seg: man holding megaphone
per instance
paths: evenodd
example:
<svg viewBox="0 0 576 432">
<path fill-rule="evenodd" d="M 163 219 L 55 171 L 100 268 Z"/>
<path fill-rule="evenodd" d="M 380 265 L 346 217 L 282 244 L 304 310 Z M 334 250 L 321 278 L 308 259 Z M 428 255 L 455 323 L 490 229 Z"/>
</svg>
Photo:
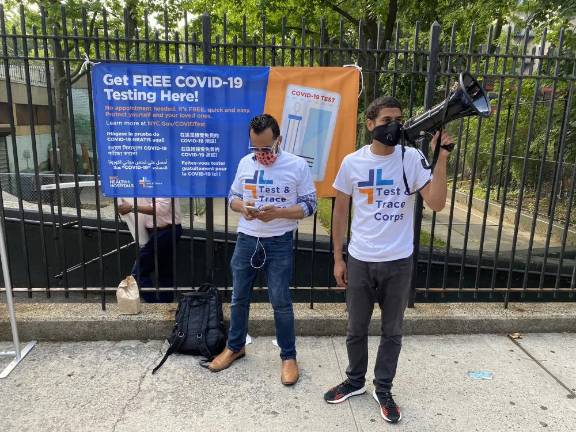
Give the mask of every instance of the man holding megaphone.
<svg viewBox="0 0 576 432">
<path fill-rule="evenodd" d="M 399 422 L 402 415 L 391 394 L 391 390 L 401 348 L 404 313 L 410 296 L 413 261 L 413 247 L 415 194 L 419 193 L 429 208 L 437 212 L 444 208 L 447 194 L 447 161 L 454 144 L 452 138 L 440 129 L 450 120 L 472 115 L 489 116 L 489 103 L 483 88 L 468 73 L 462 73 L 454 90 L 446 100 L 423 114 L 403 123 L 402 109 L 398 100 L 392 97 L 381 97 L 371 102 L 366 112 L 366 125 L 372 136 L 372 142 L 346 157 L 343 161 L 333 186 L 336 190 L 332 229 L 334 249 L 334 275 L 339 286 L 346 287 L 346 298 L 348 313 L 347 337 L 346 341 L 349 363 L 346 371 L 347 379 L 327 392 L 324 397 L 328 403 L 340 403 L 352 396 L 366 393 L 365 380 L 368 361 L 368 330 L 375 301 L 381 309 L 381 338 L 376 360 L 373 397 L 379 405 L 381 416 L 390 423 Z M 431 167 L 419 149 L 404 146 L 408 141 L 412 143 L 421 137 L 429 137 L 434 156 Z M 346 264 L 343 258 L 343 241 L 346 233 L 350 198 L 353 206 L 352 233 Z"/>
<path fill-rule="evenodd" d="M 410 296 L 412 270 L 413 234 L 415 192 L 419 192 L 429 207 L 436 212 L 444 208 L 447 194 L 446 165 L 449 153 L 448 149 L 441 149 L 433 175 L 423 154 L 417 148 L 400 146 L 403 119 L 400 102 L 392 97 L 381 97 L 372 102 L 366 112 L 366 125 L 372 136 L 372 142 L 344 159 L 333 186 L 337 190 L 333 219 L 332 231 L 334 247 L 334 273 L 338 286 L 347 287 L 346 301 L 348 310 L 347 347 L 349 362 L 346 380 L 326 393 L 324 397 L 328 403 L 339 403 L 351 396 L 363 394 L 368 361 L 368 329 L 375 301 L 382 310 L 381 338 L 375 368 L 374 397 L 380 406 L 381 415 L 388 421 L 394 423 L 401 419 L 401 413 L 390 392 L 401 348 L 403 316 Z M 352 197 L 353 206 L 352 235 L 348 250 L 348 263 L 343 260 L 343 242 L 347 227 L 349 203 Z M 452 144 L 451 137 L 443 132 L 440 142 L 444 147 Z M 440 137 L 438 131 L 431 140 L 432 148 L 436 146 Z"/>
</svg>

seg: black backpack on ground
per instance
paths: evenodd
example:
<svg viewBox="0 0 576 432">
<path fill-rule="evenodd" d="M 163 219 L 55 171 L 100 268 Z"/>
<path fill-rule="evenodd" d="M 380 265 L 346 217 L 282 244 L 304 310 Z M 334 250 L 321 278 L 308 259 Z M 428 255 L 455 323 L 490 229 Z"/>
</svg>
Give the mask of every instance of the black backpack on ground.
<svg viewBox="0 0 576 432">
<path fill-rule="evenodd" d="M 210 360 L 223 351 L 226 343 L 226 333 L 224 325 L 222 306 L 217 288 L 210 284 L 203 284 L 195 291 L 181 295 L 175 317 L 176 322 L 171 334 L 168 338 L 170 345 L 161 361 L 153 370 L 153 374 L 160 368 L 171 354 L 178 353 L 193 355 L 200 355 Z"/>
</svg>

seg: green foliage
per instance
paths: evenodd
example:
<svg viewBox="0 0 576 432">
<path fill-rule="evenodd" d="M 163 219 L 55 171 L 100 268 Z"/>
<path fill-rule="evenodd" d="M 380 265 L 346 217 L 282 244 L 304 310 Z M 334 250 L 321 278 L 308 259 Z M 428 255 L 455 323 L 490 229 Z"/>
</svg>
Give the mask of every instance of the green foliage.
<svg viewBox="0 0 576 432">
<path fill-rule="evenodd" d="M 576 2 L 557 0 L 487 0 L 480 2 L 441 0 L 376 1 L 372 0 L 312 0 L 304 2 L 293 0 L 149 0 L 96 0 L 84 3 L 70 0 L 30 0 L 22 2 L 29 34 L 34 26 L 40 31 L 40 7 L 45 8 L 48 18 L 48 34 L 63 32 L 61 6 L 65 6 L 67 31 L 71 34 L 75 27 L 82 36 L 85 22 L 87 35 L 103 37 L 105 14 L 111 38 L 118 31 L 119 43 L 108 45 L 112 57 L 147 59 L 146 48 L 150 57 L 162 61 L 202 61 L 202 14 L 210 13 L 212 29 L 212 42 L 229 43 L 214 49 L 212 61 L 221 63 L 335 65 L 357 62 L 363 67 L 365 87 L 358 114 L 358 146 L 370 140 L 364 125 L 364 109 L 372 99 L 383 94 L 394 94 L 406 106 L 405 115 L 409 117 L 423 109 L 430 27 L 436 19 L 441 25 L 441 63 L 444 70 L 449 59 L 453 72 L 468 68 L 493 86 L 492 92 L 500 102 L 500 113 L 487 119 L 470 118 L 450 125 L 450 131 L 456 135 L 461 129 L 461 156 L 457 166 L 461 179 L 466 179 L 476 172 L 476 186 L 482 189 L 495 188 L 507 179 L 510 191 L 523 187 L 536 192 L 540 178 L 545 186 L 540 193 L 550 193 L 555 174 L 561 179 L 561 195 L 569 192 L 572 165 L 576 160 L 576 103 L 565 107 L 574 80 L 576 41 Z M 5 0 L 8 31 L 14 26 L 20 34 L 19 0 Z M 346 48 L 385 46 L 384 37 L 390 37 L 392 48 L 397 44 L 398 52 L 347 51 Z M 310 45 L 313 40 L 315 46 L 342 46 L 345 50 L 329 54 L 296 48 Z M 434 96 L 436 103 L 445 98 L 446 75 L 440 76 Z M 153 41 L 158 36 L 158 53 L 154 43 L 133 42 L 134 37 L 143 38 L 146 27 Z M 188 37 L 188 45 L 162 44 L 166 33 L 172 42 L 177 32 L 181 41 Z M 241 44 L 244 40 L 255 45 L 235 50 L 230 46 L 235 36 Z M 525 40 L 528 57 L 534 54 L 531 62 L 523 64 L 520 58 Z M 81 61 L 71 61 L 73 77 L 78 74 Z M 262 49 L 262 41 L 270 45 L 273 39 L 277 47 L 273 53 L 270 48 Z M 106 54 L 106 45 L 101 39 L 98 48 L 101 57 Z M 96 46 L 92 41 L 87 53 L 95 58 Z M 76 57 L 75 46 L 69 46 L 69 57 Z M 503 56 L 509 34 L 508 58 Z M 566 164 L 560 167 L 552 162 L 558 158 Z M 372 41 L 363 46 L 362 34 Z M 446 54 L 452 44 L 457 54 Z M 80 38 L 80 57 L 85 48 Z M 416 39 L 416 22 L 420 30 Z M 539 72 L 547 78 L 536 78 Z M 190 43 L 195 35 L 197 43 Z M 558 80 L 551 79 L 558 72 Z"/>
</svg>

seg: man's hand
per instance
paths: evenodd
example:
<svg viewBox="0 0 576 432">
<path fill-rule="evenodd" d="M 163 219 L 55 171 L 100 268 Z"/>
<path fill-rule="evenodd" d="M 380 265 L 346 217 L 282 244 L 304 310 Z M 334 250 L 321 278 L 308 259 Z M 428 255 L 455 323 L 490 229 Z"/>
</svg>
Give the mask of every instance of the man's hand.
<svg viewBox="0 0 576 432">
<path fill-rule="evenodd" d="M 448 146 L 454 144 L 452 137 L 444 131 L 442 131 L 441 144 L 441 148 L 440 150 L 439 157 L 443 157 L 447 158 L 450 153 L 451 152 L 442 146 Z M 433 153 L 438 142 L 440 136 L 440 132 L 438 130 L 430 141 L 432 151 Z"/>
<path fill-rule="evenodd" d="M 259 212 L 255 214 L 256 218 L 264 222 L 269 222 L 273 220 L 281 217 L 281 209 L 273 205 L 268 205 L 261 208 Z"/>
<path fill-rule="evenodd" d="M 440 211 L 445 207 L 447 194 L 447 166 L 449 150 L 441 148 L 431 181 L 420 190 L 420 194 L 429 208 L 436 212 Z M 441 145 L 452 145 L 453 143 L 452 139 L 448 134 L 443 133 L 440 141 Z M 434 151 L 440 138 L 439 132 L 437 132 L 431 141 L 432 150 Z"/>
<path fill-rule="evenodd" d="M 346 264 L 343 259 L 342 259 L 335 261 L 333 273 L 336 280 L 338 286 L 341 287 L 347 287 L 347 268 Z"/>
<path fill-rule="evenodd" d="M 247 208 L 247 206 L 252 206 L 256 205 L 254 201 L 243 201 L 240 209 L 240 213 L 242 214 L 245 219 L 249 221 L 254 220 L 258 212 Z"/>
<path fill-rule="evenodd" d="M 133 205 L 125 201 L 118 205 L 118 213 L 121 215 L 125 215 L 129 213 L 133 210 Z"/>
</svg>

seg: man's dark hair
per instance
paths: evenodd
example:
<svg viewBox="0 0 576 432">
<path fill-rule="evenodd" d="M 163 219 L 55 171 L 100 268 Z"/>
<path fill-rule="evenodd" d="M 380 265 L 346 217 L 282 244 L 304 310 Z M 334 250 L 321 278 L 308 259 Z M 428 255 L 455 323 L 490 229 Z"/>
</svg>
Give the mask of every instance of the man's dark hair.
<svg viewBox="0 0 576 432">
<path fill-rule="evenodd" d="M 268 114 L 262 114 L 256 116 L 251 120 L 250 125 L 250 130 L 254 131 L 258 135 L 265 131 L 266 129 L 270 128 L 272 131 L 274 140 L 280 135 L 280 129 L 277 120 L 272 116 Z"/>
<path fill-rule="evenodd" d="M 375 120 L 378 116 L 382 108 L 397 108 L 401 110 L 403 109 L 399 101 L 394 97 L 388 96 L 384 96 L 378 98 L 371 102 L 366 111 L 366 118 L 370 120 Z"/>
</svg>

